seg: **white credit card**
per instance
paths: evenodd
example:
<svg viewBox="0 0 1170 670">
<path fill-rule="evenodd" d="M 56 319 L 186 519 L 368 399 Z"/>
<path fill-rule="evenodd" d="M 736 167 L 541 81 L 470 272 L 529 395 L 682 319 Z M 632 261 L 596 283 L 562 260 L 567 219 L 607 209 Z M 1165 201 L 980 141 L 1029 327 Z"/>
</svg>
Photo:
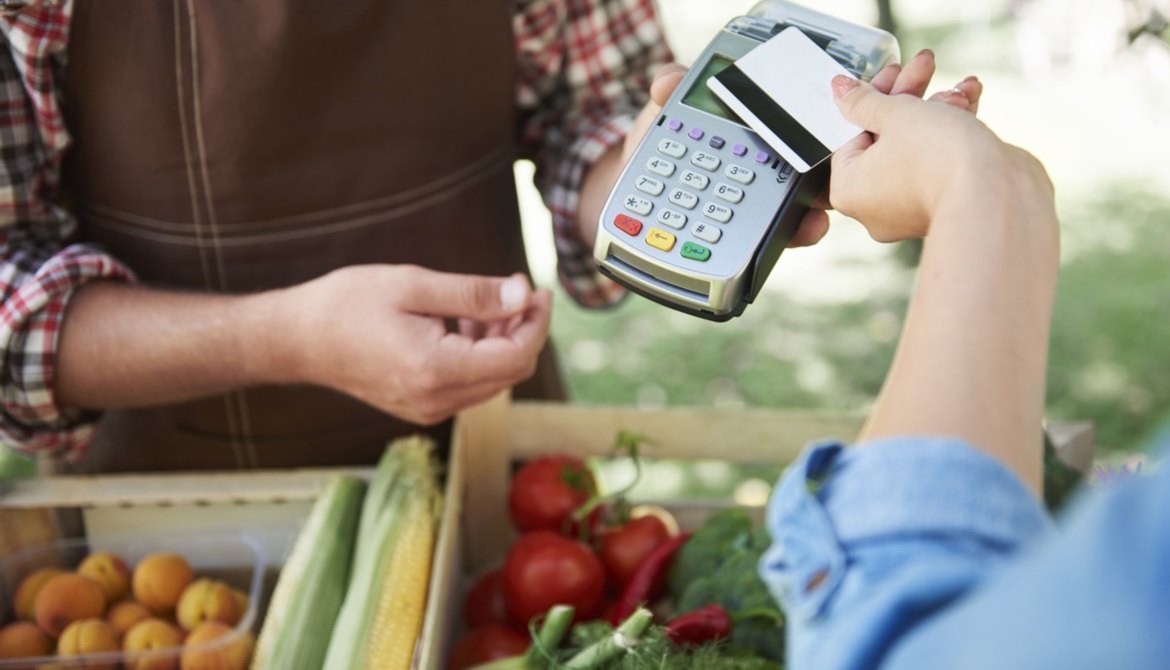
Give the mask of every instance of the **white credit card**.
<svg viewBox="0 0 1170 670">
<path fill-rule="evenodd" d="M 830 81 L 837 75 L 854 76 L 797 28 L 790 26 L 705 82 L 711 90 L 799 172 L 805 173 L 864 130 L 847 121 L 836 107 Z"/>
</svg>

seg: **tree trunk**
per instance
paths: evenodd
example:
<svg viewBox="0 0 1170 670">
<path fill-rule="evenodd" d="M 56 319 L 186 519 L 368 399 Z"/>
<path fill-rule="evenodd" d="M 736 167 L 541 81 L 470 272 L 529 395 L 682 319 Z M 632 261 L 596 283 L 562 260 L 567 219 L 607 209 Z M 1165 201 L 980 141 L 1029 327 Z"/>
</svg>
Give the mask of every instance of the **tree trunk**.
<svg viewBox="0 0 1170 670">
<path fill-rule="evenodd" d="M 878 21 L 879 28 L 897 36 L 897 24 L 894 15 L 892 5 L 892 0 L 877 0 L 878 12 L 879 16 Z"/>
</svg>

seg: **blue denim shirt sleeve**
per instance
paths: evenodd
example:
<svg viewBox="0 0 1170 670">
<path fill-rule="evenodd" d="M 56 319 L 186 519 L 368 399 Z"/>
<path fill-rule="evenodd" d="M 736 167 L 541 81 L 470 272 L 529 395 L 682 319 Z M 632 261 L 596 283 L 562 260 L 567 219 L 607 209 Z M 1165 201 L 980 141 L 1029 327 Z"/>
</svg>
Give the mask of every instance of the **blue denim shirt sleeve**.
<svg viewBox="0 0 1170 670">
<path fill-rule="evenodd" d="M 774 544 L 760 562 L 763 579 L 788 614 L 788 668 L 825 670 L 878 667 L 888 670 L 1020 668 L 1170 668 L 1170 466 L 1153 476 L 1079 499 L 1061 531 L 1055 533 L 1040 503 L 1006 467 L 959 441 L 930 438 L 904 438 L 853 450 L 834 443 L 813 446 L 786 472 L 769 503 L 767 520 Z"/>
</svg>

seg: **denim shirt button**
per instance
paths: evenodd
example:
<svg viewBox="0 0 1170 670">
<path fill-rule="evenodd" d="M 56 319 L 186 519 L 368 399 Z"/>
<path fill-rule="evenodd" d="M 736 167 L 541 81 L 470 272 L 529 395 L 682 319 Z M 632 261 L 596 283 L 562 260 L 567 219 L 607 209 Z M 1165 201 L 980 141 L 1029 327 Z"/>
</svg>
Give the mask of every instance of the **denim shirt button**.
<svg viewBox="0 0 1170 670">
<path fill-rule="evenodd" d="M 814 592 L 824 585 L 830 573 L 830 569 L 827 567 L 823 567 L 814 573 L 806 583 L 804 587 L 804 594 L 810 594 Z"/>
</svg>

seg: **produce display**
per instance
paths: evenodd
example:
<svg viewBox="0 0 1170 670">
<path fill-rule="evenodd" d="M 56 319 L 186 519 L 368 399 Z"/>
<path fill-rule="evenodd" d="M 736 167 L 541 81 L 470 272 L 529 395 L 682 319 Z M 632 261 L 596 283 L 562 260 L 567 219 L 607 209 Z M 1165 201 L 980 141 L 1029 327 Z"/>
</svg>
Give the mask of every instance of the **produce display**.
<svg viewBox="0 0 1170 670">
<path fill-rule="evenodd" d="M 185 558 L 173 553 L 151 553 L 132 568 L 119 556 L 105 551 L 88 555 L 73 572 L 48 566 L 28 573 L 15 589 L 12 608 L 19 620 L 0 629 L 0 660 L 57 656 L 60 670 L 76 667 L 136 670 L 245 670 L 252 653 L 251 633 L 235 634 L 234 627 L 248 610 L 248 595 L 219 580 L 197 576 Z M 209 644 L 221 638 L 229 638 L 220 644 Z"/>
<path fill-rule="evenodd" d="M 392 443 L 381 460 L 368 487 L 357 477 L 335 476 L 318 499 L 281 572 L 258 640 L 252 670 L 355 670 L 373 668 L 394 670 L 410 668 L 422 622 L 434 543 L 441 506 L 432 442 L 423 438 L 408 438 Z"/>
<path fill-rule="evenodd" d="M 258 638 L 234 629 L 249 610 L 248 595 L 209 574 L 197 574 L 183 555 L 165 552 L 149 554 L 132 566 L 113 553 L 91 553 L 72 571 L 46 565 L 25 575 L 13 594 L 12 609 L 18 620 L 0 628 L 0 659 L 37 658 L 29 669 L 182 670 L 309 670 L 408 669 L 412 666 L 423 620 L 442 503 L 433 442 L 416 436 L 390 444 L 369 481 L 342 473 L 331 478 L 320 493 L 279 574 Z M 755 569 L 770 539 L 740 508 L 717 512 L 695 531 L 680 532 L 677 521 L 663 508 L 630 506 L 624 490 L 603 496 L 587 463 L 571 454 L 551 454 L 528 462 L 516 472 L 508 488 L 506 511 L 517 533 L 502 562 L 473 581 L 460 610 L 444 616 L 463 616 L 466 632 L 448 654 L 448 670 L 604 670 L 702 668 L 749 670 L 783 670 L 784 620 Z M 629 454 L 640 477 L 639 434 L 621 433 L 617 448 Z"/>
<path fill-rule="evenodd" d="M 508 491 L 508 514 L 518 534 L 500 567 L 478 577 L 467 594 L 462 612 L 468 631 L 450 652 L 448 670 L 505 670 L 597 670 L 699 668 L 750 670 L 780 670 L 784 659 L 783 617 L 755 569 L 769 542 L 765 529 L 755 527 L 745 510 L 733 509 L 715 513 L 695 533 L 681 532 L 666 510 L 632 508 L 624 499 L 625 490 L 602 497 L 585 462 L 571 455 L 557 454 L 534 459 L 515 473 Z M 637 466 L 639 435 L 622 432 L 616 448 L 628 452 Z"/>
</svg>

